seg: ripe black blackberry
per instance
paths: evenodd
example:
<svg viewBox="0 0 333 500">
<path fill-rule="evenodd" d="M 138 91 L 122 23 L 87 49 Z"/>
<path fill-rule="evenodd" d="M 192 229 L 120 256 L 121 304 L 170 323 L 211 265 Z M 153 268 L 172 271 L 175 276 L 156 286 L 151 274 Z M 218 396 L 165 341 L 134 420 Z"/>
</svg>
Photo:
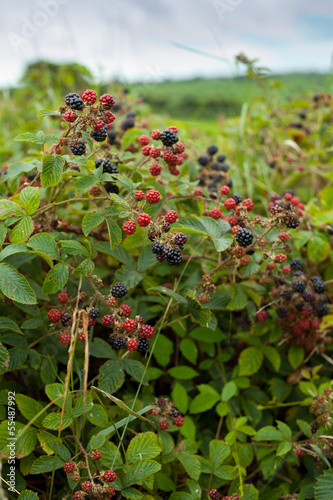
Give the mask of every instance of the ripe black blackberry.
<svg viewBox="0 0 333 500">
<path fill-rule="evenodd" d="M 292 286 L 294 291 L 300 293 L 302 293 L 305 289 L 306 287 L 306 283 L 302 280 L 297 280 L 293 282 Z"/>
<path fill-rule="evenodd" d="M 202 166 L 207 166 L 209 162 L 210 161 L 208 156 L 204 155 L 203 155 L 198 158 L 198 163 Z"/>
<path fill-rule="evenodd" d="M 222 182 L 223 178 L 224 180 L 224 175 L 220 173 L 216 173 L 218 174 L 214 175 L 214 180 L 219 183 Z"/>
<path fill-rule="evenodd" d="M 286 318 L 288 314 L 288 312 L 286 308 L 284 307 L 278 307 L 276 310 L 277 314 L 279 317 L 280 318 Z"/>
<path fill-rule="evenodd" d="M 315 422 L 314 421 L 311 425 L 311 433 L 314 434 L 316 433 L 319 428 L 318 424 Z"/>
<path fill-rule="evenodd" d="M 292 299 L 293 292 L 292 291 L 288 289 L 289 290 L 284 290 L 281 294 L 281 296 L 284 300 L 288 302 L 289 301 Z"/>
<path fill-rule="evenodd" d="M 115 334 L 111 334 L 109 338 L 109 342 L 114 350 L 118 350 L 122 349 L 126 347 L 126 340 L 122 337 Z"/>
<path fill-rule="evenodd" d="M 181 264 L 182 259 L 180 250 L 178 248 L 174 248 L 169 251 L 166 258 L 168 263 L 173 266 L 177 266 Z"/>
<path fill-rule="evenodd" d="M 298 227 L 300 223 L 300 219 L 295 217 L 290 219 L 289 220 L 286 224 L 287 229 L 288 228 L 292 228 L 294 229 Z"/>
<path fill-rule="evenodd" d="M 91 308 L 89 312 L 89 316 L 94 319 L 97 319 L 100 315 L 100 310 L 97 308 Z"/>
<path fill-rule="evenodd" d="M 218 151 L 218 147 L 215 145 L 210 145 L 207 149 L 207 151 L 210 156 L 214 156 L 217 152 Z"/>
<path fill-rule="evenodd" d="M 312 302 L 314 298 L 314 295 L 312 291 L 307 289 L 305 290 L 304 291 L 302 295 L 303 299 L 307 302 Z"/>
<path fill-rule="evenodd" d="M 328 314 L 329 312 L 329 308 L 326 303 L 325 305 L 323 302 L 319 302 L 315 304 L 315 307 L 317 311 L 319 317 L 322 317 Z"/>
<path fill-rule="evenodd" d="M 114 183 L 110 182 L 106 182 L 104 185 L 104 187 L 107 193 L 119 194 L 119 187 Z"/>
<path fill-rule="evenodd" d="M 251 231 L 245 228 L 243 228 L 239 230 L 236 235 L 236 240 L 238 244 L 242 247 L 245 247 L 250 246 L 253 240 L 253 235 Z"/>
<path fill-rule="evenodd" d="M 211 169 L 217 171 L 219 170 L 220 163 L 218 162 L 216 162 L 212 164 Z"/>
<path fill-rule="evenodd" d="M 327 298 L 326 294 L 322 294 L 320 298 L 321 298 L 322 302 L 326 303 L 327 301 L 328 303 L 328 296 Z"/>
<path fill-rule="evenodd" d="M 108 141 L 108 142 L 110 145 L 114 145 L 116 142 L 117 135 L 115 130 L 111 129 L 107 131 Z"/>
<path fill-rule="evenodd" d="M 121 124 L 121 129 L 125 131 L 134 127 L 135 125 L 135 121 L 133 117 L 127 117 Z"/>
<path fill-rule="evenodd" d="M 304 306 L 304 302 L 298 302 L 300 303 L 296 303 L 295 306 L 296 310 L 300 312 Z"/>
<path fill-rule="evenodd" d="M 228 172 L 229 168 L 230 168 L 228 164 L 224 163 L 220 163 L 219 166 L 219 170 L 225 172 L 225 173 Z M 230 185 L 229 187 L 231 187 Z"/>
<path fill-rule="evenodd" d="M 315 293 L 323 293 L 326 289 L 326 285 L 320 277 L 315 276 L 311 278 L 311 279 Z"/>
<path fill-rule="evenodd" d="M 171 130 L 165 130 L 161 133 L 160 137 L 160 141 L 161 140 L 164 146 L 169 147 L 173 146 L 173 144 L 177 143 L 179 140 L 178 136 Z"/>
<path fill-rule="evenodd" d="M 293 273 L 293 277 L 297 277 L 304 276 L 304 273 L 301 271 L 296 271 Z"/>
<path fill-rule="evenodd" d="M 138 346 L 137 352 L 138 351 L 144 354 L 145 353 L 149 350 L 149 341 L 148 339 L 144 339 L 140 338 L 138 341 L 139 345 Z"/>
<path fill-rule="evenodd" d="M 171 228 L 171 227 L 170 223 L 166 222 L 164 222 L 162 226 L 162 231 L 165 233 L 169 232 Z"/>
<path fill-rule="evenodd" d="M 276 163 L 274 162 L 276 161 L 270 161 L 269 163 L 268 161 L 268 165 L 270 168 L 274 168 Z"/>
<path fill-rule="evenodd" d="M 223 163 L 224 163 L 226 159 L 226 155 L 223 154 L 219 154 L 217 157 L 218 162 Z"/>
<path fill-rule="evenodd" d="M 290 263 L 290 267 L 295 271 L 301 270 L 303 267 L 303 261 L 301 259 L 297 258 L 293 258 Z"/>
<path fill-rule="evenodd" d="M 64 326 L 65 327 L 70 325 L 71 323 L 71 316 L 70 314 L 65 312 L 65 313 L 62 314 L 61 319 L 62 326 Z"/>
<path fill-rule="evenodd" d="M 283 195 L 288 194 L 292 194 L 290 195 L 294 196 L 294 191 L 292 189 L 288 189 L 284 191 Z"/>
<path fill-rule="evenodd" d="M 111 160 L 102 158 L 95 161 L 95 168 L 97 168 L 103 165 L 103 173 L 118 174 L 119 172 L 117 166 L 117 165 L 111 163 Z"/>
<path fill-rule="evenodd" d="M 229 179 L 226 184 L 226 186 L 227 186 L 231 188 L 232 188 L 233 184 L 233 183 L 232 179 Z"/>
<path fill-rule="evenodd" d="M 125 296 L 127 292 L 127 290 L 126 286 L 122 283 L 119 282 L 114 284 L 111 290 L 111 294 L 116 298 L 121 298 Z"/>
<path fill-rule="evenodd" d="M 169 412 L 169 414 L 170 416 L 175 418 L 179 416 L 180 414 L 180 413 L 176 408 L 172 407 Z"/>
<path fill-rule="evenodd" d="M 99 142 L 103 142 L 107 137 L 107 128 L 105 125 L 103 128 L 99 130 L 97 129 L 93 129 L 91 133 L 91 137 L 96 141 Z"/>
<path fill-rule="evenodd" d="M 65 99 L 66 105 L 70 106 L 72 110 L 82 110 L 83 106 L 83 101 L 79 95 L 75 93 L 71 93 L 67 95 Z"/>
<path fill-rule="evenodd" d="M 131 111 L 127 113 L 126 116 L 128 118 L 135 118 L 137 116 L 136 112 L 132 111 Z"/>
<path fill-rule="evenodd" d="M 234 199 L 237 205 L 242 201 L 242 196 L 236 193 L 232 195 L 231 198 Z"/>
<path fill-rule="evenodd" d="M 73 154 L 77 156 L 81 156 L 81 155 L 85 154 L 86 150 L 86 146 L 84 142 L 79 140 L 71 144 L 70 148 Z"/>
<path fill-rule="evenodd" d="M 184 245 L 187 241 L 187 236 L 183 233 L 178 233 L 175 237 L 175 243 L 178 245 Z"/>
<path fill-rule="evenodd" d="M 154 242 L 152 245 L 152 252 L 157 255 L 162 255 L 164 250 L 164 246 L 163 243 L 159 242 Z"/>
</svg>

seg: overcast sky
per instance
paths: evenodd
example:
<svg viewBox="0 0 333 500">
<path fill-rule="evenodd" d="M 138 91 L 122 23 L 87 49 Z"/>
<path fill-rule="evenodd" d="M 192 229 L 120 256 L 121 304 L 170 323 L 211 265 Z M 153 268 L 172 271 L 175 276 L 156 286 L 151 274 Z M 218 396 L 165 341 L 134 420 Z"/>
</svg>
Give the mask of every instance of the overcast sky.
<svg viewBox="0 0 333 500">
<path fill-rule="evenodd" d="M 13 84 L 19 79 L 27 63 L 39 59 L 61 62 L 77 61 L 86 65 L 99 77 L 108 78 L 116 76 L 125 82 L 134 80 L 153 81 L 201 76 L 231 75 L 235 73 L 234 56 L 241 51 L 250 57 L 258 57 L 262 65 L 268 66 L 273 72 L 314 70 L 326 72 L 332 70 L 333 34 L 333 0 L 88 0 L 0 0 L 1 11 L 0 24 L 1 67 L 0 76 L 0 85 Z"/>
</svg>

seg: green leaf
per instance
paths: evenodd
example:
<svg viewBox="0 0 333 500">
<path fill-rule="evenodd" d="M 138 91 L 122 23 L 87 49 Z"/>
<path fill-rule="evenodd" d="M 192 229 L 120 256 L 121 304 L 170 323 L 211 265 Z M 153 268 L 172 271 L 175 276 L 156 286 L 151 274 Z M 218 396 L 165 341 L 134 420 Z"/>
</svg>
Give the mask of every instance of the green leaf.
<svg viewBox="0 0 333 500">
<path fill-rule="evenodd" d="M 255 347 L 250 347 L 243 350 L 240 355 L 238 363 L 239 365 L 239 376 L 251 375 L 257 372 L 261 366 L 263 361 L 263 354 L 260 350 Z"/>
<path fill-rule="evenodd" d="M 90 354 L 95 357 L 98 358 L 102 358 L 107 359 L 105 358 L 115 359 L 116 357 L 115 353 L 107 342 L 102 339 L 98 337 L 94 339 L 94 340 L 90 347 Z"/>
<path fill-rule="evenodd" d="M 129 498 L 132 500 L 138 500 L 143 498 L 143 494 L 138 490 L 134 488 L 128 487 L 129 488 L 124 488 L 121 493 L 124 498 Z"/>
<path fill-rule="evenodd" d="M 171 356 L 174 350 L 174 343 L 167 337 L 162 334 L 160 334 L 156 340 L 154 345 L 155 345 L 154 351 L 153 353 L 155 358 L 157 362 L 160 366 L 166 366 L 170 363 Z"/>
<path fill-rule="evenodd" d="M 136 269 L 136 265 L 132 256 L 123 246 L 119 246 L 117 247 L 113 250 L 110 249 L 110 245 L 106 242 L 100 242 L 93 246 L 96 250 L 111 256 L 118 260 L 127 266 L 132 269 Z"/>
<path fill-rule="evenodd" d="M 327 470 L 320 476 L 319 477 L 315 485 L 315 495 L 316 500 L 331 500 L 332 498 L 333 482 L 333 470 Z"/>
<path fill-rule="evenodd" d="M 237 475 L 237 467 L 232 466 L 228 465 L 225 465 L 218 468 L 214 471 L 214 475 L 221 479 L 229 481 L 233 480 Z"/>
<path fill-rule="evenodd" d="M 72 255 L 83 257 L 89 257 L 89 253 L 87 249 L 80 242 L 73 240 L 63 240 L 61 241 L 60 242 L 62 247 L 67 254 Z"/>
<path fill-rule="evenodd" d="M 256 441 L 284 441 L 285 437 L 283 433 L 272 426 L 266 426 L 259 429 L 259 430 L 256 435 L 253 439 Z"/>
<path fill-rule="evenodd" d="M 42 159 L 43 168 L 41 175 L 41 183 L 44 188 L 55 186 L 61 181 L 63 172 L 64 159 L 60 156 L 49 155 L 45 155 Z"/>
<path fill-rule="evenodd" d="M 190 494 L 185 492 L 175 492 L 174 494 L 173 492 L 169 498 L 169 500 L 194 500 L 192 499 L 196 497 L 194 497 Z"/>
<path fill-rule="evenodd" d="M 20 202 L 23 207 L 28 215 L 29 215 L 35 212 L 39 206 L 40 202 L 40 191 L 38 187 L 32 187 L 30 186 L 23 189 L 20 194 Z"/>
<path fill-rule="evenodd" d="M 290 364 L 293 369 L 296 369 L 303 363 L 304 359 L 304 351 L 303 347 L 299 346 L 292 345 L 289 349 L 288 352 L 288 360 Z"/>
<path fill-rule="evenodd" d="M 217 238 L 213 238 L 213 241 L 217 252 L 221 252 L 225 250 L 232 244 L 233 240 L 233 236 L 230 234 L 226 234 L 221 237 Z"/>
<path fill-rule="evenodd" d="M 17 244 L 26 242 L 27 241 L 34 230 L 34 227 L 32 219 L 30 216 L 24 216 L 15 226 L 11 232 L 9 238 L 11 243 Z"/>
<path fill-rule="evenodd" d="M 276 453 L 277 456 L 282 456 L 286 454 L 292 449 L 292 445 L 290 441 L 284 441 L 280 443 L 279 444 Z"/>
<path fill-rule="evenodd" d="M 8 330 L 13 331 L 17 333 L 22 334 L 22 332 L 16 323 L 10 319 L 6 317 L 0 317 L 0 330 Z"/>
<path fill-rule="evenodd" d="M 18 500 L 37 500 L 39 499 L 38 494 L 30 490 L 24 489 L 20 494 L 18 498 Z"/>
<path fill-rule="evenodd" d="M 49 429 L 56 430 L 58 430 L 60 426 L 61 418 L 61 413 L 52 413 L 48 415 L 47 415 L 43 421 L 43 426 Z M 73 420 L 71 416 L 65 413 L 63 418 L 62 425 L 62 430 L 63 430 L 68 427 L 73 423 Z"/>
<path fill-rule="evenodd" d="M 225 336 L 220 329 L 211 330 L 211 329 L 204 327 L 198 327 L 191 331 L 189 334 L 190 337 L 197 340 L 209 343 L 214 343 L 221 342 L 225 337 Z"/>
<path fill-rule="evenodd" d="M 123 385 L 125 378 L 124 371 L 121 366 L 119 362 L 111 360 L 103 364 L 100 369 L 99 388 L 108 393 L 111 394 L 115 392 Z"/>
<path fill-rule="evenodd" d="M 109 420 L 108 415 L 106 411 L 102 406 L 98 404 L 94 404 L 86 413 L 86 416 L 88 420 L 96 426 L 99 427 L 104 427 L 108 426 L 109 422 Z"/>
<path fill-rule="evenodd" d="M 16 401 L 19 409 L 23 416 L 30 422 L 37 414 L 43 410 L 43 406 L 37 401 L 25 395 L 21 394 L 16 394 Z M 38 427 L 42 427 L 43 416 L 41 415 L 36 419 L 34 421 L 34 425 Z"/>
<path fill-rule="evenodd" d="M 106 219 L 108 230 L 111 250 L 112 250 L 121 243 L 122 239 L 122 234 L 120 229 L 118 225 L 113 219 L 109 218 Z"/>
<path fill-rule="evenodd" d="M 44 140 L 42 139 L 37 135 L 33 133 L 29 132 L 25 132 L 20 134 L 14 138 L 14 141 L 19 142 L 32 142 L 38 144 L 43 144 L 44 142 Z"/>
<path fill-rule="evenodd" d="M 85 236 L 88 236 L 90 232 L 104 221 L 104 217 L 100 214 L 96 212 L 93 211 L 85 215 L 82 221 L 82 229 Z"/>
<path fill-rule="evenodd" d="M 168 288 L 161 286 L 156 286 L 158 287 L 150 288 L 147 290 L 148 292 L 153 291 L 159 292 L 164 294 L 170 297 L 172 297 L 178 302 L 184 303 L 186 304 L 187 302 L 185 298 L 179 294 Z"/>
<path fill-rule="evenodd" d="M 62 263 L 58 263 L 48 272 L 44 281 L 42 292 L 45 294 L 51 294 L 63 289 L 68 280 L 68 274 L 69 276 L 68 267 Z"/>
<path fill-rule="evenodd" d="M 96 184 L 97 180 L 96 181 L 96 176 L 92 175 L 85 175 L 77 180 L 75 184 L 75 188 L 80 191 L 83 191 L 88 189 L 95 184 Z"/>
<path fill-rule="evenodd" d="M 245 485 L 244 488 L 244 495 L 242 499 L 243 500 L 258 500 L 259 498 L 259 493 L 257 489 L 252 485 Z"/>
<path fill-rule="evenodd" d="M 199 395 L 195 396 L 190 405 L 190 413 L 194 414 L 198 413 L 202 413 L 210 409 L 220 400 L 220 396 L 214 388 L 206 384 L 198 385 L 198 390 L 201 391 Z"/>
<path fill-rule="evenodd" d="M 58 456 L 55 460 L 55 457 L 47 456 L 40 456 L 33 464 L 31 470 L 31 474 L 41 474 L 45 473 L 50 472 L 54 469 L 56 470 L 62 468 L 65 462 L 59 457 Z"/>
<path fill-rule="evenodd" d="M 224 386 L 222 392 L 222 401 L 228 401 L 237 394 L 238 394 L 238 389 L 236 383 L 233 381 L 228 381 Z"/>
<path fill-rule="evenodd" d="M 209 322 L 211 318 L 211 313 L 209 308 L 204 308 L 201 303 L 197 300 L 195 290 L 189 290 L 186 295 L 187 299 L 188 311 L 192 317 L 193 321 L 198 323 L 205 328 Z"/>
<path fill-rule="evenodd" d="M 86 260 L 82 261 L 80 265 L 73 271 L 72 275 L 75 280 L 77 280 L 84 277 L 88 277 L 92 275 L 95 266 L 94 262 L 90 259 L 84 259 Z"/>
<path fill-rule="evenodd" d="M 127 373 L 138 381 L 140 382 L 142 380 L 143 384 L 146 385 L 148 380 L 146 374 L 144 374 L 145 368 L 143 364 L 139 361 L 136 360 L 123 358 L 119 360 L 120 363 L 123 368 Z"/>
<path fill-rule="evenodd" d="M 161 469 L 161 465 L 155 461 L 151 460 L 144 459 L 140 460 L 133 465 L 130 465 L 125 468 L 126 475 L 125 473 L 123 484 L 123 487 L 131 486 L 131 485 L 140 483 L 144 479 L 157 472 Z"/>
<path fill-rule="evenodd" d="M 62 408 L 64 403 L 65 390 L 65 386 L 63 384 L 57 383 L 53 383 L 55 384 L 50 384 L 46 386 L 45 391 L 46 394 L 50 400 L 52 402 L 58 406 L 58 407 Z M 65 410 L 69 413 L 71 412 L 72 406 L 72 398 L 71 393 L 68 393 L 66 399 Z"/>
<path fill-rule="evenodd" d="M 281 364 L 281 359 L 280 355 L 276 349 L 270 346 L 262 346 L 262 351 L 265 357 L 269 360 L 276 372 L 278 372 Z"/>
<path fill-rule="evenodd" d="M 188 397 L 186 389 L 178 382 L 176 382 L 172 390 L 172 399 L 176 405 L 180 412 L 185 413 L 187 412 L 188 406 Z"/>
<path fill-rule="evenodd" d="M 7 234 L 7 230 L 6 227 L 2 226 L 0 226 L 0 246 L 2 246 L 5 240 Z"/>
<path fill-rule="evenodd" d="M 124 283 L 127 288 L 128 289 L 135 288 L 139 282 L 143 279 L 145 275 L 134 270 L 124 265 L 119 269 L 118 269 L 115 275 L 115 281 Z"/>
<path fill-rule="evenodd" d="M 202 491 L 201 487 L 199 483 L 193 480 L 189 479 L 187 479 L 187 485 L 189 489 L 191 492 L 192 497 L 190 498 L 193 500 L 201 500 L 201 495 Z"/>
<path fill-rule="evenodd" d="M 231 300 L 227 306 L 228 309 L 233 311 L 245 309 L 247 302 L 247 296 L 244 292 L 239 286 L 239 285 L 232 284 L 231 286 L 232 292 L 232 296 Z"/>
<path fill-rule="evenodd" d="M 11 217 L 20 216 L 20 215 L 24 215 L 23 211 L 21 207 L 15 203 L 9 200 L 5 199 L 1 199 L 0 202 L 0 220 L 5 220 Z"/>
<path fill-rule="evenodd" d="M 0 375 L 1 375 L 7 371 L 9 366 L 9 353 L 5 347 L 3 346 L 1 342 L 0 343 Z"/>
<path fill-rule="evenodd" d="M 168 372 L 173 378 L 188 380 L 193 378 L 199 375 L 195 370 L 190 367 L 186 366 L 177 366 L 169 369 Z"/>
<path fill-rule="evenodd" d="M 31 248 L 37 252 L 43 253 L 47 254 L 50 258 L 54 260 L 58 260 L 59 258 L 58 250 L 57 245 L 53 238 L 47 233 L 43 233 L 41 234 L 37 234 L 31 237 L 28 242 L 27 245 Z"/>
<path fill-rule="evenodd" d="M 330 252 L 330 246 L 328 241 L 324 236 L 317 234 L 312 236 L 307 245 L 307 253 L 310 260 L 316 264 L 324 260 Z"/>
<path fill-rule="evenodd" d="M 140 459 L 149 459 L 154 458 L 161 453 L 161 447 L 158 440 L 157 436 L 152 432 L 144 432 L 139 434 L 131 440 L 126 452 L 126 457 L 128 462 L 132 463 Z"/>
<path fill-rule="evenodd" d="M 35 295 L 28 282 L 25 277 L 18 273 L 16 269 L 11 266 L 7 264 L 0 264 L 0 289 L 5 296 L 19 303 L 24 304 L 36 304 L 37 302 Z"/>
<path fill-rule="evenodd" d="M 180 345 L 180 350 L 185 358 L 191 362 L 193 364 L 195 364 L 197 359 L 198 353 L 198 349 L 196 343 L 192 340 L 188 338 L 185 338 L 181 340 Z"/>
<path fill-rule="evenodd" d="M 146 246 L 145 246 L 140 253 L 138 260 L 137 267 L 137 268 L 139 272 L 143 272 L 150 267 L 156 264 L 157 263 L 156 259 L 156 255 L 152 253 L 152 248 L 151 244 Z"/>
<path fill-rule="evenodd" d="M 178 453 L 177 452 L 177 457 L 179 461 L 180 461 L 187 473 L 192 479 L 197 480 L 199 479 L 201 472 L 201 468 L 200 461 L 196 456 L 186 452 L 182 451 Z"/>
<path fill-rule="evenodd" d="M 210 451 L 209 458 L 212 465 L 213 469 L 216 469 L 221 466 L 226 459 L 227 459 L 231 452 L 230 448 L 227 444 L 222 441 L 216 440 L 212 440 L 209 444 L 209 449 Z"/>
</svg>

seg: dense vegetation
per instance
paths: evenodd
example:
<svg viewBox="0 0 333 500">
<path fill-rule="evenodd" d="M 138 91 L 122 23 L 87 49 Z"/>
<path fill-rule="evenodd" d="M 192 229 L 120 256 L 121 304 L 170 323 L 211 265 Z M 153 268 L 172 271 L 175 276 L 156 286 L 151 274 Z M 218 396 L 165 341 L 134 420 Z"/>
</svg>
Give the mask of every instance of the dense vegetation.
<svg viewBox="0 0 333 500">
<path fill-rule="evenodd" d="M 262 70 L 243 57 L 254 91 L 235 118 L 201 121 L 177 120 L 152 112 L 136 88 L 93 86 L 90 73 L 82 67 L 37 64 L 29 68 L 19 88 L 1 92 L 0 156 L 1 160 L 0 239 L 0 342 L 0 447 L 4 498 L 29 500 L 129 498 L 147 500 L 229 500 L 330 499 L 333 485 L 332 382 L 332 237 L 333 231 L 332 148 L 333 128 L 331 95 L 324 90 L 285 98 L 281 89 L 262 77 Z"/>
</svg>

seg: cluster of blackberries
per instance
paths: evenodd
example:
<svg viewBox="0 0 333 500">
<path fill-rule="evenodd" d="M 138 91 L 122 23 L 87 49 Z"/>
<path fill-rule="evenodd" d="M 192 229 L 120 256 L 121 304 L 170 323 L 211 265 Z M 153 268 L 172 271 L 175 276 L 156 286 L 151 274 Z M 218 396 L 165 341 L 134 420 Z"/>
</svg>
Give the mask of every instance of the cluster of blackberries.
<svg viewBox="0 0 333 500">
<path fill-rule="evenodd" d="M 283 325 L 285 330 L 288 334 L 289 339 L 296 345 L 302 345 L 309 353 L 316 345 L 324 350 L 326 344 L 332 341 L 331 337 L 322 336 L 320 329 L 321 322 L 321 318 L 329 313 L 329 309 L 327 305 L 328 299 L 324 292 L 326 291 L 326 285 L 320 276 L 315 276 L 308 279 L 303 271 L 304 264 L 300 258 L 295 258 L 290 261 L 290 266 L 285 266 L 282 270 L 284 274 L 289 274 L 293 271 L 292 278 L 290 282 L 285 279 L 274 278 L 276 281 L 276 287 L 272 291 L 272 297 L 280 299 L 276 310 L 279 320 Z M 257 313 L 257 321 L 265 321 L 268 317 L 267 308 Z"/>
<path fill-rule="evenodd" d="M 252 244 L 253 238 L 253 234 L 249 229 L 245 228 L 242 228 L 238 230 L 236 234 L 236 240 L 240 247 L 247 247 Z"/>
<path fill-rule="evenodd" d="M 109 159 L 102 158 L 95 161 L 95 168 L 99 168 L 101 165 L 103 168 L 103 173 L 113 174 L 117 174 L 119 173 L 117 165 L 115 163 L 111 163 L 111 159 Z M 119 188 L 115 182 L 107 182 L 103 185 L 107 193 L 111 193 L 118 194 L 119 192 Z M 113 177 L 114 180 L 116 180 L 116 177 Z"/>
<path fill-rule="evenodd" d="M 171 420 L 173 424 L 181 428 L 184 424 L 184 417 L 180 413 L 173 403 L 169 402 L 167 398 L 161 397 L 157 399 L 156 398 L 155 403 L 156 407 L 152 409 L 151 414 L 159 417 L 158 423 L 160 430 L 167 430 L 169 427 L 169 420 Z"/>
<path fill-rule="evenodd" d="M 165 260 L 172 266 L 177 266 L 181 264 L 182 260 L 181 253 L 187 240 L 187 236 L 183 233 L 174 232 L 173 235 L 168 235 L 165 239 L 164 244 L 161 240 L 162 233 L 157 234 L 152 245 L 152 251 L 156 256 L 157 262 L 162 262 Z M 166 228 L 168 233 L 170 229 L 169 224 Z M 163 224 L 162 227 L 162 232 L 165 234 L 163 230 Z"/>
<path fill-rule="evenodd" d="M 209 496 L 210 500 L 239 500 L 240 498 L 238 494 L 234 494 L 230 496 L 223 496 L 215 489 L 211 489 L 209 493 Z"/>
<path fill-rule="evenodd" d="M 232 182 L 227 173 L 229 169 L 229 165 L 225 161 L 227 157 L 223 154 L 219 154 L 216 158 L 215 156 L 218 151 L 217 145 L 212 145 L 207 148 L 207 154 L 203 155 L 198 158 L 198 162 L 200 166 L 199 186 L 207 186 L 209 193 L 211 199 L 217 199 L 219 194 L 219 188 L 222 186 L 232 187 Z"/>
<path fill-rule="evenodd" d="M 284 225 L 288 228 L 294 229 L 298 227 L 300 223 L 299 217 L 304 215 L 304 205 L 299 198 L 295 196 L 293 190 L 287 189 L 283 195 L 283 199 L 280 195 L 276 194 L 272 196 L 268 207 L 270 211 L 271 217 L 274 219 L 278 217 L 282 225 Z"/>
<path fill-rule="evenodd" d="M 162 141 L 163 145 L 167 147 L 171 147 L 176 143 L 180 140 L 179 139 L 177 135 L 174 131 L 168 129 L 161 132 L 160 139 Z"/>
</svg>

